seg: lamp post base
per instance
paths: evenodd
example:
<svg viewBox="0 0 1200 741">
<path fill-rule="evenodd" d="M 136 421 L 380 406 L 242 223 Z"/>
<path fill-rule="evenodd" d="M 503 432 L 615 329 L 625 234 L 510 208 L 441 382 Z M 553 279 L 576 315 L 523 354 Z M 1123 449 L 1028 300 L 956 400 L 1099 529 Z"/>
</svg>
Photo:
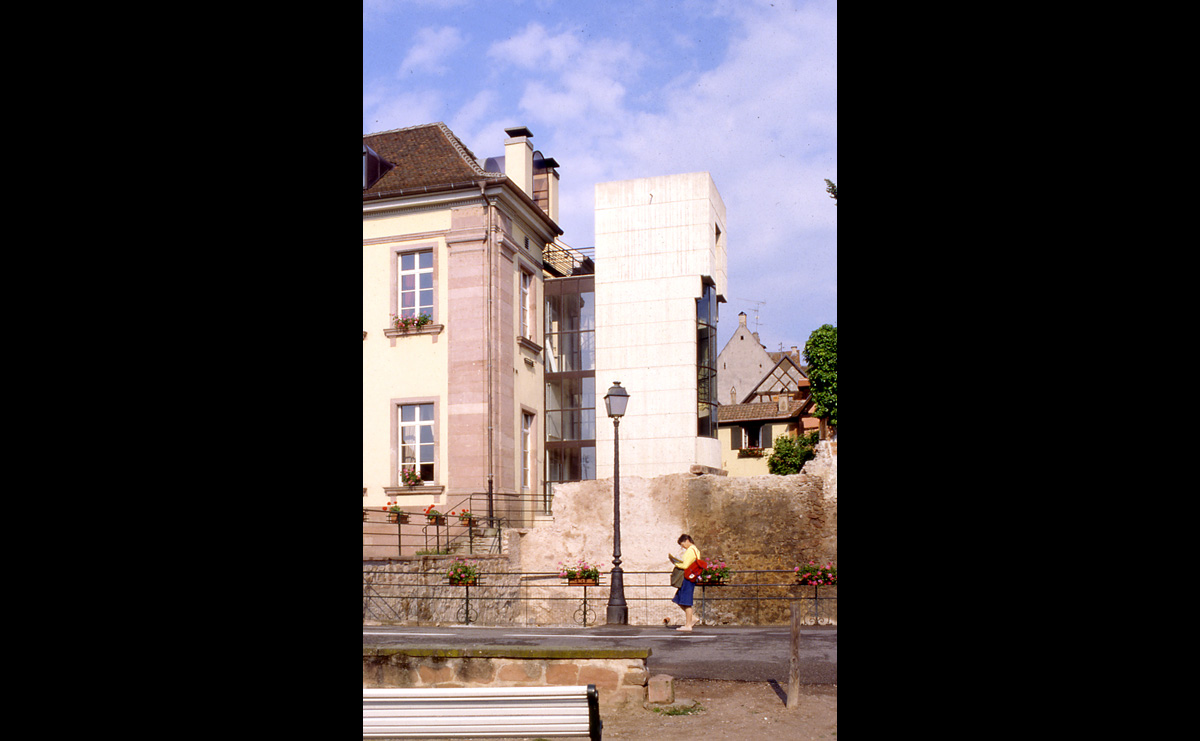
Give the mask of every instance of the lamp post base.
<svg viewBox="0 0 1200 741">
<path fill-rule="evenodd" d="M 607 608 L 606 622 L 610 625 L 618 624 L 623 625 L 628 625 L 628 610 L 623 587 L 623 572 L 618 564 L 611 572 L 610 581 L 610 596 Z M 615 561 L 619 563 L 619 558 Z"/>
</svg>

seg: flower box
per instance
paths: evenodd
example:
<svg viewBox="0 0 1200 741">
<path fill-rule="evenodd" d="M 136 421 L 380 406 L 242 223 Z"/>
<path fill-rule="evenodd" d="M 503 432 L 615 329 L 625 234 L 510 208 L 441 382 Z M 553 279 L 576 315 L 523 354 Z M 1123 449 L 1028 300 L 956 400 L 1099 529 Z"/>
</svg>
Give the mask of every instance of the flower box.
<svg viewBox="0 0 1200 741">
<path fill-rule="evenodd" d="M 475 564 L 467 561 L 461 557 L 456 557 L 446 575 L 451 586 L 476 586 L 478 578 L 478 572 Z"/>
<path fill-rule="evenodd" d="M 436 526 L 442 526 L 446 525 L 447 520 L 445 515 L 440 515 L 434 516 L 430 515 L 426 515 L 429 524 Z"/>
<path fill-rule="evenodd" d="M 576 578 L 572 579 L 568 579 L 568 586 L 598 586 L 598 578 Z"/>
<path fill-rule="evenodd" d="M 723 586 L 733 573 L 732 569 L 722 560 L 714 559 L 707 562 L 707 566 L 701 572 L 697 577 L 696 584 L 702 586 Z"/>
<path fill-rule="evenodd" d="M 569 565 L 559 562 L 560 569 L 559 576 L 568 580 L 568 585 L 582 585 L 593 586 L 597 585 L 599 577 L 599 565 L 591 564 L 581 558 L 577 563 Z"/>
<path fill-rule="evenodd" d="M 810 563 L 795 567 L 797 586 L 837 586 L 837 568 L 832 563 L 828 563 L 824 566 L 819 566 L 813 561 L 808 562 Z"/>
</svg>

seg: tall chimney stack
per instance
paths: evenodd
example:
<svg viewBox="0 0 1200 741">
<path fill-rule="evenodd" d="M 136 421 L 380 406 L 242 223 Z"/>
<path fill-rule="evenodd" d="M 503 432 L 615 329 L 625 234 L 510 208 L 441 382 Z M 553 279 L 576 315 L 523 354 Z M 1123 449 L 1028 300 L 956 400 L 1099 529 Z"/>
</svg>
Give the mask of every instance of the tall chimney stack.
<svg viewBox="0 0 1200 741">
<path fill-rule="evenodd" d="M 534 188 L 533 147 L 529 139 L 534 135 L 525 127 L 513 127 L 504 130 L 509 137 L 505 143 L 505 174 L 525 192 L 530 198 L 534 198 Z"/>
</svg>

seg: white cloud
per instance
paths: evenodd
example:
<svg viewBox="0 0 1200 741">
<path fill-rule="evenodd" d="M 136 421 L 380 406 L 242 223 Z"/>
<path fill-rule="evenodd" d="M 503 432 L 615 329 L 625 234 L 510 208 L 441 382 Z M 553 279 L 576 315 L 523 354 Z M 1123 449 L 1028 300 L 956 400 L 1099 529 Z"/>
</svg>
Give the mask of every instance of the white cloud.
<svg viewBox="0 0 1200 741">
<path fill-rule="evenodd" d="M 377 90 L 369 94 L 364 94 L 363 133 L 374 133 L 424 123 L 440 121 L 444 104 L 443 98 L 438 92 L 430 90 L 418 91 L 410 93 L 398 93 L 390 91 Z"/>
<path fill-rule="evenodd" d="M 418 72 L 433 74 L 443 74 L 447 69 L 446 60 L 453 57 L 466 41 L 459 29 L 452 27 L 425 28 L 418 31 L 412 47 L 400 65 L 398 76 L 402 77 Z"/>
</svg>

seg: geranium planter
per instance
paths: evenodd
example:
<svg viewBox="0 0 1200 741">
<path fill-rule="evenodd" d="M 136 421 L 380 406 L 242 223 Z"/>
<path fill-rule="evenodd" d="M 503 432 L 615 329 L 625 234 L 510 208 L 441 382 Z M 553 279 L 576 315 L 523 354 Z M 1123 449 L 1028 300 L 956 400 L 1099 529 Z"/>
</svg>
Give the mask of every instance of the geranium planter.
<svg viewBox="0 0 1200 741">
<path fill-rule="evenodd" d="M 568 586 L 598 586 L 598 579 L 582 578 L 575 578 L 573 579 L 568 579 Z"/>
</svg>

